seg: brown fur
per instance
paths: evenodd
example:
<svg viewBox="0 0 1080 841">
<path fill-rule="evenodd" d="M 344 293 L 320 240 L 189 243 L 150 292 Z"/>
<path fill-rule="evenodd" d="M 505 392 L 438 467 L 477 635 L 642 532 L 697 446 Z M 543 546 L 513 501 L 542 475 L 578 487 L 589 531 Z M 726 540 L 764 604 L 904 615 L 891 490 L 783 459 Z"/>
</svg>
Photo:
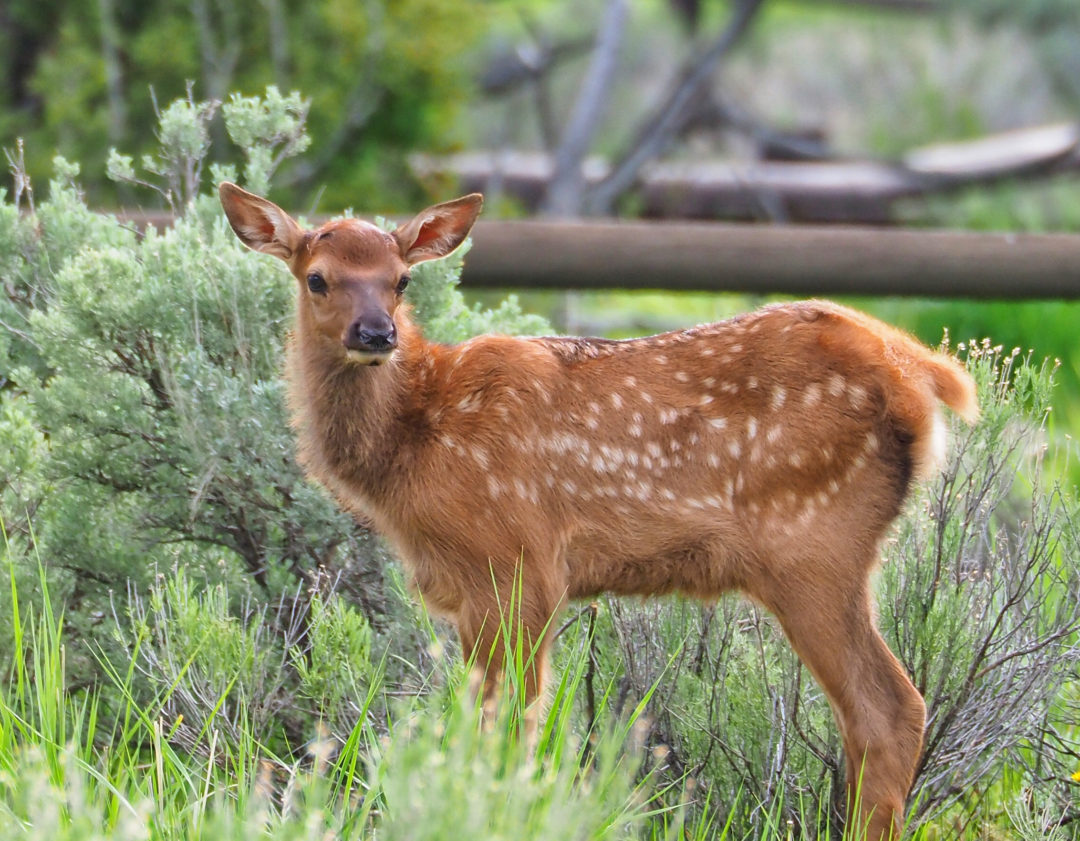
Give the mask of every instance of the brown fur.
<svg viewBox="0 0 1080 841">
<path fill-rule="evenodd" d="M 300 230 L 278 207 L 224 184 L 222 201 L 237 233 L 249 245 L 285 259 L 300 282 L 295 335 L 288 349 L 288 382 L 301 462 L 345 507 L 390 539 L 428 606 L 456 622 L 466 653 L 475 648 L 490 694 L 502 655 L 497 631 L 518 576 L 521 585 L 520 626 L 536 658 L 528 693 L 541 692 L 546 645 L 541 632 L 567 599 L 613 593 L 650 595 L 677 591 L 708 600 L 737 589 L 774 611 L 799 655 L 829 696 L 844 742 L 849 786 L 861 779 L 861 820 L 873 839 L 897 833 L 921 747 L 925 709 L 921 698 L 875 628 L 868 581 L 882 538 L 901 509 L 912 477 L 930 475 L 941 452 L 940 400 L 972 422 L 978 413 L 972 381 L 955 361 L 924 348 L 909 336 L 855 311 L 819 300 L 774 306 L 718 324 L 629 341 L 483 336 L 453 347 L 428 343 L 411 323 L 393 287 L 412 263 L 446 254 L 465 237 L 479 208 L 479 196 L 430 208 L 392 236 L 356 221 L 330 223 L 314 234 Z M 374 302 L 393 317 L 398 347 L 382 365 L 362 365 L 348 359 L 341 336 Z M 325 298 L 307 291 L 304 279 L 316 266 L 330 286 Z"/>
</svg>

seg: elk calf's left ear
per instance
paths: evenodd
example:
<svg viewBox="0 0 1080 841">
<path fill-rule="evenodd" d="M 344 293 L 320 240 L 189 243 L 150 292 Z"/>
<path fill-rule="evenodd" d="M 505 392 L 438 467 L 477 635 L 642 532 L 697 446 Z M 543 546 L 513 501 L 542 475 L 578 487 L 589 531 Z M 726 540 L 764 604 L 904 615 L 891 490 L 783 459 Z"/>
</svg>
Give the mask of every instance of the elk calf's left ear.
<svg viewBox="0 0 1080 841">
<path fill-rule="evenodd" d="M 397 241 L 403 258 L 408 265 L 443 257 L 453 252 L 466 238 L 482 208 L 483 198 L 481 194 L 473 193 L 457 199 L 430 207 L 418 214 L 410 221 L 399 227 L 393 235 Z"/>
<path fill-rule="evenodd" d="M 229 182 L 222 182 L 219 186 L 219 196 L 226 215 L 235 233 L 244 244 L 253 250 L 275 256 L 287 262 L 292 259 L 303 240 L 304 232 L 296 222 L 282 209 L 268 200 L 248 192 Z"/>
</svg>

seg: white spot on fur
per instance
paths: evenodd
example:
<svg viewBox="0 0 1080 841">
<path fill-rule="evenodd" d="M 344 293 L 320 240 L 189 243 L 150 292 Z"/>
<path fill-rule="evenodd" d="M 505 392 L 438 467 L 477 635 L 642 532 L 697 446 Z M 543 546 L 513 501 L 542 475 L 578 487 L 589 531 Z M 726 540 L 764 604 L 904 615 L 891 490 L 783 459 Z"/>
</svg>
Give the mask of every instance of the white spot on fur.
<svg viewBox="0 0 1080 841">
<path fill-rule="evenodd" d="M 757 432 L 757 422 L 755 418 L 752 417 L 748 419 L 747 426 L 747 436 L 749 440 L 753 440 L 756 436 Z"/>
<path fill-rule="evenodd" d="M 820 383 L 814 382 L 808 385 L 803 395 L 803 402 L 805 406 L 810 407 L 814 406 L 820 401 L 822 389 Z"/>
<path fill-rule="evenodd" d="M 839 374 L 834 374 L 829 378 L 828 385 L 828 390 L 831 395 L 838 398 L 844 391 L 846 384 L 844 377 Z"/>
<path fill-rule="evenodd" d="M 784 386 L 778 386 L 773 389 L 771 404 L 771 408 L 775 411 L 781 408 L 786 400 L 787 392 Z"/>
<path fill-rule="evenodd" d="M 781 437 L 782 431 L 782 427 L 779 425 L 774 425 L 767 432 L 766 438 L 769 443 L 775 443 Z"/>
<path fill-rule="evenodd" d="M 506 490 L 505 485 L 493 475 L 488 475 L 487 480 L 489 493 L 491 497 L 496 498 Z"/>
<path fill-rule="evenodd" d="M 853 407 L 858 410 L 864 406 L 868 395 L 866 388 L 857 384 L 853 384 L 848 391 L 848 397 Z"/>
<path fill-rule="evenodd" d="M 613 408 L 617 410 L 622 408 L 623 401 L 620 395 L 616 393 L 612 393 L 610 396 L 610 400 L 612 404 Z"/>
<path fill-rule="evenodd" d="M 757 388 L 758 384 L 758 379 L 754 376 L 752 376 L 747 379 L 747 388 L 752 390 Z"/>
<path fill-rule="evenodd" d="M 479 407 L 481 398 L 479 392 L 473 392 L 460 400 L 457 405 L 458 410 L 464 413 L 476 412 Z"/>
<path fill-rule="evenodd" d="M 717 470 L 720 466 L 720 459 L 718 455 L 714 453 L 709 453 L 707 460 L 710 467 Z"/>
<path fill-rule="evenodd" d="M 677 371 L 674 377 L 677 381 L 685 383 L 689 381 L 689 377 L 686 373 L 682 371 Z"/>
<path fill-rule="evenodd" d="M 722 429 L 726 428 L 727 424 L 727 419 L 724 417 L 709 418 L 709 424 L 717 429 Z"/>
<path fill-rule="evenodd" d="M 737 459 L 741 453 L 741 446 L 738 440 L 732 438 L 727 444 L 727 448 L 729 453 L 732 457 Z"/>
</svg>

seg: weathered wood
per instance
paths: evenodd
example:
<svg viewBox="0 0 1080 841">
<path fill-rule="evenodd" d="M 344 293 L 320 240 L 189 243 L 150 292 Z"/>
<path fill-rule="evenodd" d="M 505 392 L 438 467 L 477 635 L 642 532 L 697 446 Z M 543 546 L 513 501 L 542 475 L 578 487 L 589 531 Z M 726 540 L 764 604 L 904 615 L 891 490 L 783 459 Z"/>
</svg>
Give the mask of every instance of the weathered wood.
<svg viewBox="0 0 1080 841">
<path fill-rule="evenodd" d="M 1039 298 L 1080 298 L 1080 235 L 1026 235 L 831 227 L 777 226 L 665 222 L 479 222 L 473 230 L 474 247 L 467 257 L 461 283 L 466 287 L 701 290 L 810 295 L 849 294 L 1022 299 Z"/>
<path fill-rule="evenodd" d="M 654 218 L 743 219 L 781 218 L 790 221 L 884 224 L 891 220 L 891 203 L 901 198 L 940 192 L 1009 178 L 1028 177 L 1080 168 L 1080 124 L 1064 123 L 1006 132 L 969 141 L 923 147 L 912 150 L 897 161 L 751 161 L 719 160 L 651 163 L 639 176 L 643 215 Z M 438 173 L 455 175 L 462 191 L 483 190 L 497 177 L 504 190 L 530 208 L 535 208 L 545 193 L 553 169 L 549 157 L 538 152 L 470 152 L 444 158 L 416 157 L 411 164 L 421 176 Z M 610 175 L 610 167 L 601 158 L 588 158 L 584 164 L 584 182 L 596 188 Z"/>
</svg>

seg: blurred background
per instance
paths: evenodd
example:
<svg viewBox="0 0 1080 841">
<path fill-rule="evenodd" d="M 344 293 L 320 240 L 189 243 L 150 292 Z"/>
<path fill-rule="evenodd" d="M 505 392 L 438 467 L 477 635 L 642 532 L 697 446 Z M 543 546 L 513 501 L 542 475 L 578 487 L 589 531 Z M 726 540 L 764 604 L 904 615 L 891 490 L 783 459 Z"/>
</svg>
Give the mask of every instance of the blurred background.
<svg viewBox="0 0 1080 841">
<path fill-rule="evenodd" d="M 10 156 L 23 138 L 26 171 L 44 184 L 56 152 L 82 164 L 80 179 L 92 207 L 153 210 L 153 194 L 105 177 L 111 148 L 137 156 L 157 147 L 157 115 L 176 97 L 213 103 L 275 87 L 301 96 L 312 145 L 275 173 L 273 199 L 300 213 L 402 213 L 469 189 L 486 192 L 485 219 L 578 216 L 733 221 L 771 225 L 846 224 L 1031 232 L 1080 231 L 1080 5 L 1073 0 L 449 0 L 325 0 L 5 0 L 0 6 L 0 55 L 7 82 L 0 91 L 0 143 Z M 989 336 L 994 343 L 1062 361 L 1052 434 L 1062 441 L 1080 413 L 1080 349 L 1075 341 L 1078 310 L 1070 301 L 916 300 L 900 297 L 851 300 L 937 344 L 947 327 L 954 342 Z M 568 292 L 524 293 L 523 304 L 569 332 L 633 335 L 726 316 L 761 301 L 761 296 L 663 291 L 670 278 L 657 277 L 657 292 L 589 292 L 587 277 L 567 277 Z M 218 113 L 209 124 L 213 160 L 240 160 Z"/>
</svg>

